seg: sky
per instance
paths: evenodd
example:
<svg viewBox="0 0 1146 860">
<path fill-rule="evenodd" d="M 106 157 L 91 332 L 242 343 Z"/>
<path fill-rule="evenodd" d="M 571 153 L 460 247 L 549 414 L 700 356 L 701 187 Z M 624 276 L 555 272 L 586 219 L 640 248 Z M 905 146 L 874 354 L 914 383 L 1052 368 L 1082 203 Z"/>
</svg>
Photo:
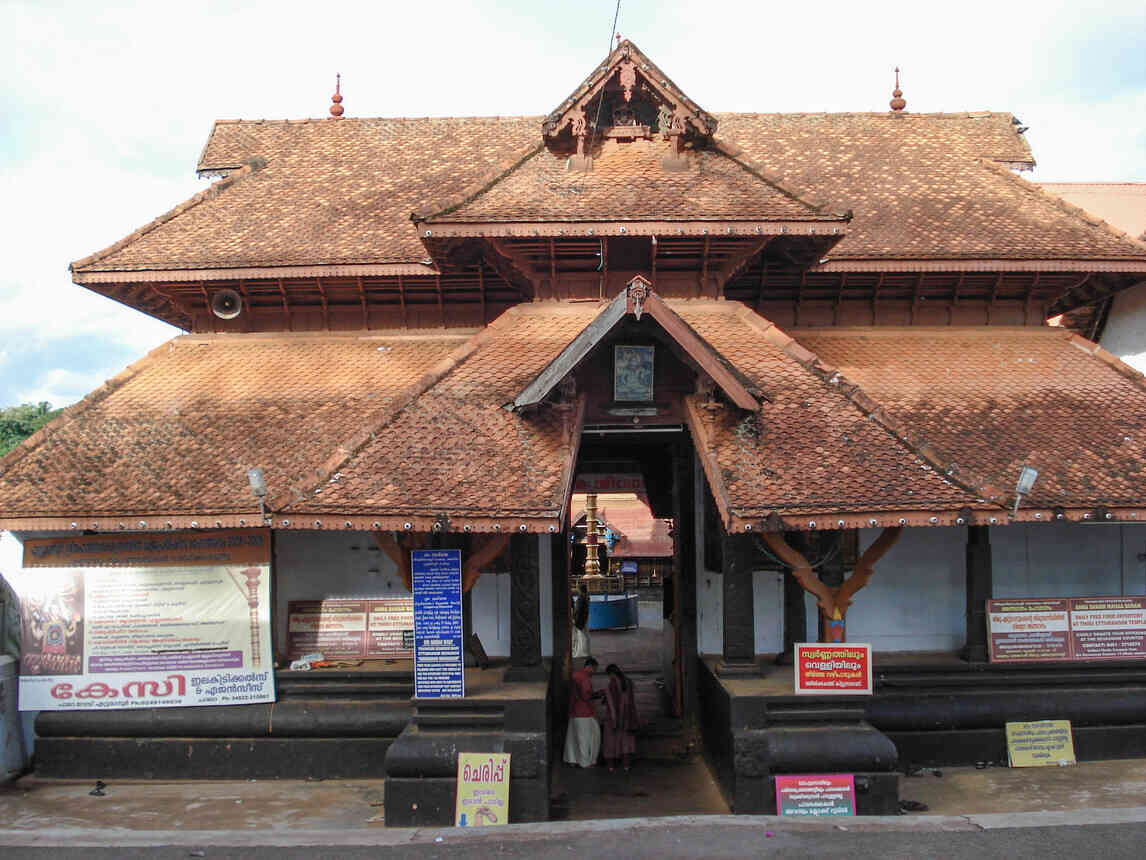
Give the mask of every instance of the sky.
<svg viewBox="0 0 1146 860">
<path fill-rule="evenodd" d="M 325 116 L 339 71 L 347 116 L 542 115 L 554 108 L 606 56 L 616 0 L 464 2 L 193 2 L 106 3 L 0 0 L 0 407 L 31 401 L 67 406 L 179 331 L 71 283 L 67 264 L 110 245 L 206 186 L 193 171 L 215 118 L 290 119 Z M 963 2 L 956 4 L 855 3 L 777 4 L 758 2 L 621 0 L 617 31 L 631 39 L 701 106 L 710 111 L 886 111 L 898 64 L 909 111 L 1010 110 L 1024 123 L 1039 167 L 1026 177 L 1039 181 L 1146 181 L 1146 8 L 1140 0 L 1107 0 L 1092 9 L 1078 2 Z"/>
</svg>

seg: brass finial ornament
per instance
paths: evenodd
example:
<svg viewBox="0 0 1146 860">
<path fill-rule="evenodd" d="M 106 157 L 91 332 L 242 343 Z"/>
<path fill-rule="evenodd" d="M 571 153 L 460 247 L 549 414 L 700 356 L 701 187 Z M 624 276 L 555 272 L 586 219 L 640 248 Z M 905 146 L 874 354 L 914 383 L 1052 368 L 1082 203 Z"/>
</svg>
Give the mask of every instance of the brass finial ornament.
<svg viewBox="0 0 1146 860">
<path fill-rule="evenodd" d="M 889 103 L 890 107 L 893 112 L 902 112 L 905 108 L 907 103 L 900 88 L 899 76 L 900 70 L 897 66 L 895 72 L 896 80 L 892 98 Z"/>
<path fill-rule="evenodd" d="M 344 109 L 341 104 L 343 98 L 340 92 L 340 73 L 336 75 L 336 88 L 335 92 L 332 96 L 332 104 L 329 110 L 332 118 L 337 119 L 341 118 L 344 112 Z"/>
</svg>

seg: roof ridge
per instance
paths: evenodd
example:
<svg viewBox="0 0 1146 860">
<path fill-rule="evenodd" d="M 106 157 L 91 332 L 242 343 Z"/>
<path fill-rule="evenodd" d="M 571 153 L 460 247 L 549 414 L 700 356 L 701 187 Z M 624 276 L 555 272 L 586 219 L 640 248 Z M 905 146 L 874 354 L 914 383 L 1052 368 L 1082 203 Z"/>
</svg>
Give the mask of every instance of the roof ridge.
<svg viewBox="0 0 1146 860">
<path fill-rule="evenodd" d="M 1095 342 L 1067 329 L 1060 329 L 1058 333 L 1065 335 L 1065 339 L 1068 343 L 1108 366 L 1146 392 L 1146 375 L 1124 361 Z"/>
<path fill-rule="evenodd" d="M 140 373 L 144 368 L 159 358 L 159 353 L 165 349 L 170 353 L 175 347 L 175 342 L 183 336 L 178 335 L 153 349 L 107 380 L 100 386 L 73 404 L 64 408 L 58 416 L 25 439 L 6 455 L 0 458 L 0 477 L 40 446 L 66 427 L 79 420 L 79 416 L 115 392 Z"/>
<path fill-rule="evenodd" d="M 380 430 L 397 418 L 400 413 L 453 372 L 493 336 L 492 331 L 510 323 L 520 314 L 515 306 L 508 309 L 485 327 L 467 338 L 464 343 L 438 362 L 396 396 L 384 410 L 378 419 L 335 446 L 333 452 L 317 467 L 293 483 L 280 497 L 267 501 L 268 510 L 273 511 L 301 502 L 306 496 L 330 481 L 340 468 L 356 456 L 377 434 Z"/>
<path fill-rule="evenodd" d="M 999 163 L 980 157 L 978 161 L 984 167 L 1010 180 L 1026 192 L 1043 198 L 1067 214 L 1080 218 L 1089 225 L 1096 227 L 1115 237 L 1128 241 L 1142 251 L 1146 253 L 1146 243 L 1129 235 L 1090 212 L 1067 201 L 1063 198 L 1046 190 L 1039 184 L 1016 175 Z"/>
<path fill-rule="evenodd" d="M 73 273 L 103 260 L 198 205 L 214 198 L 233 185 L 264 168 L 268 162 L 259 155 L 250 159 L 240 168 L 213 183 L 207 188 L 201 191 L 104 249 L 69 264 L 69 271 Z"/>
<path fill-rule="evenodd" d="M 736 144 L 714 137 L 712 139 L 712 148 L 718 153 L 736 164 L 748 173 L 785 196 L 821 214 L 830 207 L 840 211 L 830 211 L 825 214 L 835 214 L 849 221 L 853 218 L 852 208 L 841 209 L 827 201 L 814 203 L 799 192 L 788 187 L 776 175 L 743 156 L 745 151 Z"/>
<path fill-rule="evenodd" d="M 544 140 L 501 162 L 495 167 L 485 173 L 465 189 L 439 202 L 433 203 L 411 213 L 410 218 L 415 223 L 419 223 L 454 212 L 481 196 L 510 175 L 545 149 Z"/>
<path fill-rule="evenodd" d="M 815 353 L 805 347 L 771 321 L 746 306 L 742 305 L 736 312 L 737 317 L 760 333 L 771 344 L 829 386 L 837 386 L 841 396 L 852 403 L 864 416 L 878 425 L 911 453 L 935 471 L 937 475 L 950 481 L 976 498 L 1004 506 L 1004 491 L 982 480 L 956 464 L 953 459 L 925 440 L 915 439 L 904 424 L 858 384 L 848 379 L 837 369 L 827 364 Z"/>
</svg>

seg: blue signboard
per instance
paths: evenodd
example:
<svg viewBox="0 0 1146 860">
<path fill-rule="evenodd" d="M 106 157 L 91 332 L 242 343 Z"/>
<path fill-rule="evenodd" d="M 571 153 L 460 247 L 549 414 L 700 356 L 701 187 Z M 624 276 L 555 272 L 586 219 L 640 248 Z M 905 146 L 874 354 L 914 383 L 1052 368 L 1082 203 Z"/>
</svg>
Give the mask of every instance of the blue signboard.
<svg viewBox="0 0 1146 860">
<path fill-rule="evenodd" d="M 415 696 L 419 698 L 459 698 L 464 696 L 464 669 L 461 570 L 461 551 L 456 549 L 446 550 L 416 550 L 412 552 L 412 573 L 414 604 L 414 634 Z"/>
</svg>

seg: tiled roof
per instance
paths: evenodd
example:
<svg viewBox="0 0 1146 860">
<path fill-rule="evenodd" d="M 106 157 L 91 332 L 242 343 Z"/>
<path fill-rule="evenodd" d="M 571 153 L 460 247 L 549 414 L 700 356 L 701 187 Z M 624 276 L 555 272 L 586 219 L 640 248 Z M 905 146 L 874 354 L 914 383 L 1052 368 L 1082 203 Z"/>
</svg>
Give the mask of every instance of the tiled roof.
<svg viewBox="0 0 1146 860">
<path fill-rule="evenodd" d="M 1060 328 L 992 328 L 941 330 L 915 328 L 808 330 L 792 332 L 799 342 L 862 387 L 885 408 L 961 467 L 983 476 L 1011 493 L 1023 465 L 1036 467 L 1040 475 L 1024 506 L 1077 508 L 1142 504 L 1146 492 L 1146 383 L 1141 375 L 1080 337 Z"/>
<path fill-rule="evenodd" d="M 1025 140 L 1015 132 L 1010 114 L 720 114 L 717 148 L 694 155 L 690 171 L 660 172 L 656 143 L 625 144 L 600 156 L 591 174 L 563 170 L 563 163 L 541 149 L 541 117 L 218 122 L 198 165 L 203 172 L 243 170 L 107 249 L 72 265 L 77 274 L 124 271 L 420 263 L 428 258 L 410 218 L 412 212 L 473 201 L 448 217 L 545 219 L 658 217 L 685 218 L 799 217 L 798 198 L 834 212 L 854 211 L 854 218 L 825 268 L 872 261 L 931 260 L 1090 260 L 1146 262 L 1146 247 L 1089 218 L 998 165 L 1033 162 Z"/>
<path fill-rule="evenodd" d="M 671 532 L 671 521 L 654 517 L 648 500 L 634 493 L 626 494 L 609 493 L 598 495 L 599 517 L 611 529 L 620 535 L 619 539 L 609 552 L 610 557 L 623 558 L 639 558 L 668 557 L 673 555 L 673 542 Z M 585 493 L 574 493 L 570 503 L 570 522 L 578 522 L 584 513 Z"/>
<path fill-rule="evenodd" d="M 475 335 L 218 335 L 180 337 L 150 354 L 0 460 L 0 528 L 148 528 L 256 524 L 257 510 L 245 480 L 248 467 L 264 467 L 277 528 L 431 529 L 436 525 L 472 531 L 560 530 L 571 483 L 583 404 L 514 411 L 506 406 L 596 317 L 605 304 L 544 302 L 517 306 Z M 946 525 L 972 513 L 1003 521 L 1020 465 L 1034 466 L 1041 474 L 1019 517 L 1049 519 L 1059 507 L 1073 520 L 1090 516 L 1146 517 L 1146 384 L 1142 376 L 1084 339 L 1054 328 L 884 328 L 800 330 L 795 340 L 738 302 L 676 299 L 666 303 L 696 333 L 769 396 L 756 413 L 688 397 L 688 424 L 722 516 L 733 530 L 766 526 L 773 513 L 798 529 L 897 523 Z"/>
<path fill-rule="evenodd" d="M 92 519 L 129 517 L 126 528 L 155 515 L 213 525 L 216 514 L 232 525 L 242 516 L 255 525 L 258 507 L 247 484 L 246 469 L 263 467 L 272 503 L 298 481 L 315 481 L 310 475 L 342 446 L 355 446 L 355 434 L 370 428 L 430 380 L 422 378 L 467 341 L 465 337 L 443 335 L 436 337 L 257 335 L 184 336 L 165 344 L 74 406 L 0 462 L 0 521 L 83 516 L 77 527 L 89 527 Z"/>
<path fill-rule="evenodd" d="M 977 504 L 975 495 L 938 473 L 932 463 L 912 451 L 850 400 L 842 386 L 828 381 L 805 366 L 798 345 L 787 351 L 781 345 L 788 339 L 764 336 L 768 322 L 733 302 L 697 303 L 672 303 L 687 323 L 758 384 L 767 384 L 770 397 L 756 416 L 723 407 L 710 410 L 693 399 L 690 409 L 698 452 L 724 518 L 739 523 L 757 522 L 773 512 L 791 516 L 847 515 L 852 526 L 855 515 L 904 511 L 954 511 Z"/>
<path fill-rule="evenodd" d="M 857 259 L 1146 259 L 1146 246 L 1125 239 L 1119 233 L 1082 218 L 1033 184 L 1016 176 L 1001 164 L 1034 163 L 1026 140 L 1015 132 L 1010 114 L 887 114 L 718 114 L 721 137 L 738 145 L 752 162 L 790 182 L 847 202 L 856 215 L 843 239 L 831 252 L 831 260 L 840 266 Z"/>
<path fill-rule="evenodd" d="M 825 217 L 792 191 L 760 179 L 719 151 L 703 151 L 689 155 L 686 170 L 666 172 L 661 161 L 672 152 L 672 142 L 655 139 L 623 143 L 607 140 L 589 172 L 568 169 L 567 158 L 542 149 L 470 202 L 426 219 L 433 222 L 564 222 L 614 220 L 632 221 L 684 219 L 717 220 L 807 220 Z"/>
<path fill-rule="evenodd" d="M 446 515 L 456 525 L 470 519 L 477 528 L 534 529 L 538 519 L 561 529 L 560 518 L 571 482 L 576 441 L 575 434 L 566 435 L 562 411 L 548 407 L 527 415 L 504 408 L 601 310 L 595 303 L 576 305 L 520 305 L 509 310 L 482 332 L 480 344 L 470 357 L 378 431 L 362 450 L 337 468 L 337 475 L 288 507 L 287 514 L 407 517 Z"/>
</svg>

